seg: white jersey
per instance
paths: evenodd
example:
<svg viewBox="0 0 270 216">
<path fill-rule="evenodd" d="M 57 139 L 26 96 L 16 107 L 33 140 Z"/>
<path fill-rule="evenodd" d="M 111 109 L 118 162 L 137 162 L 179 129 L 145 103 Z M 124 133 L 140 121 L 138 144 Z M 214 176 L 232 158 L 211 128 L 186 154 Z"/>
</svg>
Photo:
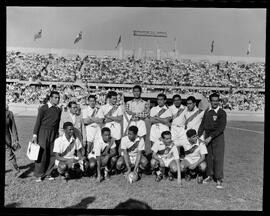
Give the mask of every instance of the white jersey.
<svg viewBox="0 0 270 216">
<path fill-rule="evenodd" d="M 187 127 L 185 129 L 186 131 L 190 129 L 195 129 L 197 133 L 199 128 L 199 127 L 201 123 L 204 113 L 204 111 L 202 110 L 200 110 L 196 107 L 194 107 L 193 111 L 190 111 L 186 110 L 185 114 L 184 112 L 185 123 Z M 196 115 L 196 117 L 194 117 L 190 122 L 189 119 L 194 115 Z M 197 115 L 194 113 L 198 113 Z"/>
<path fill-rule="evenodd" d="M 208 152 L 206 147 L 204 143 L 203 143 L 198 140 L 197 140 L 196 144 L 193 145 L 188 142 L 186 142 L 183 146 L 185 150 L 186 151 L 190 149 L 195 145 L 199 147 L 195 149 L 193 153 L 186 155 L 185 158 L 190 164 L 194 164 L 195 163 L 200 159 L 201 155 L 206 155 Z"/>
<path fill-rule="evenodd" d="M 89 142 L 93 142 L 98 131 L 99 133 L 100 129 L 100 126 L 96 123 L 92 123 L 88 125 L 86 125 L 86 140 Z M 89 106 L 88 106 L 82 110 L 82 115 L 83 119 L 89 118 L 97 118 L 98 109 L 97 107 L 93 108 L 92 108 Z"/>
</svg>

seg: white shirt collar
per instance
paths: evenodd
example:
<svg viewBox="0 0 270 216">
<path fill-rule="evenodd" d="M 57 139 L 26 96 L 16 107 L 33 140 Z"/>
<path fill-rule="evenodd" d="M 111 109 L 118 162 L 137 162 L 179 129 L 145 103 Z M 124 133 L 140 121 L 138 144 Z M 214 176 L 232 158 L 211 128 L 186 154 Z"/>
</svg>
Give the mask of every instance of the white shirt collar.
<svg viewBox="0 0 270 216">
<path fill-rule="evenodd" d="M 220 108 L 219 106 L 215 109 L 214 110 L 211 106 L 210 110 L 213 110 L 217 113 Z"/>
<path fill-rule="evenodd" d="M 63 137 L 66 141 L 70 143 L 74 140 L 75 140 L 74 136 L 72 136 L 69 142 L 65 135 L 65 134 L 64 132 Z"/>
<path fill-rule="evenodd" d="M 197 106 L 195 106 L 192 111 L 189 111 L 187 107 L 187 112 L 193 112 L 197 110 L 198 109 Z"/>
<path fill-rule="evenodd" d="M 177 108 L 173 103 L 173 105 L 176 109 L 180 109 L 183 108 L 181 109 L 186 108 L 181 104 L 179 108 Z"/>
</svg>

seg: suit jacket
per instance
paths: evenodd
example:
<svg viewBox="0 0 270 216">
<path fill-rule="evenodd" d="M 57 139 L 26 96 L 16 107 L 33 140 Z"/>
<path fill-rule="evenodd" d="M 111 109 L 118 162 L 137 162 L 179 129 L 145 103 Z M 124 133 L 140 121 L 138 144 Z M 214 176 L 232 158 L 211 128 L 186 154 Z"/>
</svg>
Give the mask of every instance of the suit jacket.
<svg viewBox="0 0 270 216">
<path fill-rule="evenodd" d="M 13 138 L 13 142 L 19 142 L 18 134 L 17 129 L 15 122 L 14 116 L 12 112 L 8 110 L 6 110 L 6 145 L 11 145 L 12 143 L 12 136 Z"/>
<path fill-rule="evenodd" d="M 85 127 L 83 122 L 82 117 L 81 115 L 76 115 L 75 119 L 75 123 L 74 124 L 69 111 L 63 111 L 61 115 L 59 127 L 59 136 L 62 136 L 64 134 L 63 125 L 65 122 L 69 122 L 73 123 L 74 127 L 74 133 L 75 137 L 78 137 L 82 144 L 83 145 L 84 145 L 84 141 L 86 141 L 86 132 Z"/>
</svg>

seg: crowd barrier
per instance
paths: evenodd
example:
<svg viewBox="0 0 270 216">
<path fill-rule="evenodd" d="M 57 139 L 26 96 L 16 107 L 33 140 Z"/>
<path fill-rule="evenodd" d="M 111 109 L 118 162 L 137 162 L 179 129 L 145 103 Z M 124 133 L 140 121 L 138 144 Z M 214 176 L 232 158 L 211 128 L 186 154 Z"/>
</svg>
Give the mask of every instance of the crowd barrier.
<svg viewBox="0 0 270 216">
<path fill-rule="evenodd" d="M 249 121 L 260 122 L 264 122 L 264 111 L 253 112 L 249 111 L 234 111 L 226 110 L 227 114 L 227 117 L 228 121 Z M 37 104 L 33 104 L 29 105 L 17 103 L 10 103 L 9 106 L 9 108 L 15 115 L 20 116 L 37 116 L 38 107 L 41 105 Z"/>
</svg>

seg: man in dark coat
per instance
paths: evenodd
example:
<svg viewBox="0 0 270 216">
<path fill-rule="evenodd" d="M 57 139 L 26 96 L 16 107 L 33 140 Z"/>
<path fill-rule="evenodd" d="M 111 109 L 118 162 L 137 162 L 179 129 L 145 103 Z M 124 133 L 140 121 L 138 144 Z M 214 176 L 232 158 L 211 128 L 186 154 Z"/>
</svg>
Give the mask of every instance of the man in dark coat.
<svg viewBox="0 0 270 216">
<path fill-rule="evenodd" d="M 5 148 L 6 146 L 6 154 L 9 161 L 12 165 L 16 172 L 15 171 L 15 176 L 17 176 L 18 177 L 21 173 L 16 161 L 16 158 L 14 153 L 16 150 L 21 148 L 20 144 L 19 143 L 19 139 L 17 129 L 15 122 L 14 116 L 12 112 L 8 110 L 8 106 L 6 103 L 6 136 L 5 134 L 6 143 Z"/>
<path fill-rule="evenodd" d="M 38 158 L 35 162 L 34 176 L 37 177 L 36 182 L 41 182 L 46 176 L 50 180 L 55 179 L 50 175 L 54 167 L 55 159 L 55 155 L 53 151 L 54 143 L 55 140 L 58 136 L 58 132 L 61 113 L 61 109 L 57 106 L 60 99 L 59 92 L 53 91 L 50 93 L 49 102 L 39 108 L 37 117 L 33 133 L 32 141 L 40 146 L 40 150 Z"/>
<path fill-rule="evenodd" d="M 203 183 L 206 184 L 210 182 L 214 179 L 217 183 L 217 188 L 222 188 L 223 171 L 224 153 L 225 142 L 224 137 L 224 132 L 226 125 L 227 121 L 227 117 L 226 113 L 219 105 L 220 98 L 218 93 L 212 93 L 210 97 L 211 108 L 206 110 L 204 115 L 200 126 L 198 132 L 198 136 L 204 135 L 205 140 L 207 147 L 208 154 L 206 157 L 207 167 L 206 172 L 207 178 L 204 179 Z"/>
</svg>

